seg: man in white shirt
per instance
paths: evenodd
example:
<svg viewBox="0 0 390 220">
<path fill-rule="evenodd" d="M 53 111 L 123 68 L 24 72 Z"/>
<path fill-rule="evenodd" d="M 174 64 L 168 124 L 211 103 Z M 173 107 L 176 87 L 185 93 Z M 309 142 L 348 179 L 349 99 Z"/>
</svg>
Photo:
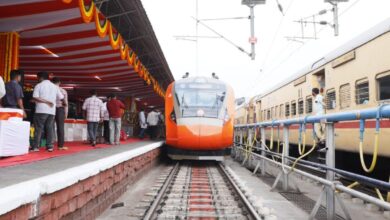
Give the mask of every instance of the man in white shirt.
<svg viewBox="0 0 390 220">
<path fill-rule="evenodd" d="M 95 147 L 96 145 L 96 140 L 99 122 L 102 121 L 104 112 L 103 103 L 97 96 L 97 90 L 93 90 L 89 93 L 91 93 L 91 97 L 88 98 L 84 101 L 82 109 L 83 109 L 85 114 L 84 115 L 87 121 L 87 125 L 89 140 L 92 146 Z"/>
<path fill-rule="evenodd" d="M 323 101 L 323 97 L 320 93 L 318 88 L 313 88 L 312 90 L 312 94 L 314 98 L 313 102 L 313 111 L 315 115 L 322 115 L 325 113 L 324 110 L 325 105 Z M 324 127 L 323 123 L 315 123 L 314 125 L 315 131 L 317 138 L 317 143 L 320 145 L 324 145 L 325 141 L 325 136 Z"/>
<path fill-rule="evenodd" d="M 41 141 L 43 130 L 46 135 L 46 147 L 49 152 L 53 151 L 54 124 L 54 120 L 56 111 L 56 99 L 60 100 L 65 99 L 63 95 L 60 91 L 58 87 L 48 80 L 50 75 L 46 72 L 40 72 L 36 75 L 39 82 L 35 87 L 33 93 L 33 99 L 36 104 L 35 110 L 34 121 L 34 125 L 35 129 L 34 136 L 35 137 L 34 142 L 32 148 L 33 151 L 39 151 L 39 148 Z"/>
<path fill-rule="evenodd" d="M 155 139 L 157 130 L 157 126 L 159 121 L 159 113 L 157 112 L 156 111 L 154 107 L 151 112 L 148 114 L 147 119 L 147 123 L 149 127 L 150 131 L 150 136 L 152 140 Z"/>
<path fill-rule="evenodd" d="M 142 139 L 144 138 L 144 134 L 147 127 L 147 124 L 144 110 L 143 107 L 139 113 L 138 118 L 139 116 L 139 123 L 140 127 L 139 138 Z"/>
</svg>

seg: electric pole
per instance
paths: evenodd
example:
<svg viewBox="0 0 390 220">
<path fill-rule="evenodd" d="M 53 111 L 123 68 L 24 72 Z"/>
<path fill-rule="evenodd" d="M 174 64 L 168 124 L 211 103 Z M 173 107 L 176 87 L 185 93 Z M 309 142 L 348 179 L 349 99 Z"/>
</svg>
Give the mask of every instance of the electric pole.
<svg viewBox="0 0 390 220">
<path fill-rule="evenodd" d="M 254 11 L 254 7 L 259 4 L 265 4 L 265 1 L 267 0 L 242 0 L 242 5 L 245 5 L 249 7 L 250 9 L 250 35 L 249 42 L 251 45 L 251 49 L 250 56 L 252 60 L 255 60 L 256 53 L 255 52 L 255 45 L 257 42 L 257 38 L 255 37 L 255 33 L 254 24 L 255 20 Z"/>
<path fill-rule="evenodd" d="M 339 30 L 338 13 L 338 3 L 341 2 L 346 2 L 349 0 L 325 0 L 325 2 L 327 2 L 331 4 L 333 8 L 332 7 L 333 15 L 333 23 L 334 35 L 337 36 L 339 35 Z"/>
</svg>

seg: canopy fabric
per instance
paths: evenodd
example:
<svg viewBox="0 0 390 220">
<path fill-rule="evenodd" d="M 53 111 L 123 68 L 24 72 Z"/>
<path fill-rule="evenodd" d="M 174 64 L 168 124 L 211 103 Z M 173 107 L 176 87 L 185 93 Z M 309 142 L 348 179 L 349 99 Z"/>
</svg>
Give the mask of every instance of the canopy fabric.
<svg viewBox="0 0 390 220">
<path fill-rule="evenodd" d="M 82 97 L 87 96 L 90 89 L 97 89 L 102 96 L 113 92 L 119 95 L 130 96 L 141 99 L 150 105 L 163 106 L 164 88 L 155 78 L 153 71 L 149 72 L 148 68 L 143 65 L 135 52 L 131 49 L 131 45 L 125 42 L 112 24 L 109 19 L 105 18 L 93 1 L 87 0 L 3 0 L 0 4 L 0 32 L 16 32 L 20 34 L 19 68 L 25 70 L 26 83 L 33 84 L 37 82 L 35 76 L 38 71 L 44 70 L 62 79 L 64 88 L 70 93 Z M 174 79 L 170 73 L 166 73 L 166 78 Z M 150 51 L 142 51 L 147 54 Z"/>
</svg>

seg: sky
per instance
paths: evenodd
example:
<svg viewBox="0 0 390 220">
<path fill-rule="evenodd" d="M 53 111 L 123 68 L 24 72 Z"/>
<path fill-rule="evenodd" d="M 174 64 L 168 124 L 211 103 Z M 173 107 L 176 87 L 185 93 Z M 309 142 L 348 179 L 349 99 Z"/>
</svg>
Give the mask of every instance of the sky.
<svg viewBox="0 0 390 220">
<path fill-rule="evenodd" d="M 316 14 L 315 20 L 333 22 L 333 13 L 329 11 L 323 15 L 318 15 L 318 11 L 325 9 L 331 10 L 331 5 L 323 0 L 278 0 L 283 9 L 283 14 L 278 10 L 277 0 L 267 0 L 266 4 L 255 6 L 255 34 L 257 38 L 256 51 L 256 60 L 251 60 L 249 56 L 221 38 L 215 38 L 217 35 L 202 25 L 198 25 L 198 36 L 202 36 L 196 44 L 193 38 L 179 39 L 175 36 L 196 36 L 196 0 L 141 0 L 144 6 L 174 77 L 179 80 L 185 72 L 189 72 L 191 76 L 211 76 L 212 71 L 216 73 L 220 79 L 228 83 L 233 87 L 236 97 L 250 97 L 263 93 L 289 77 L 312 62 L 317 57 L 323 56 L 338 46 L 384 20 L 390 17 L 388 10 L 390 6 L 390 0 L 350 0 L 346 2 L 339 3 L 339 19 L 340 33 L 338 37 L 334 36 L 333 27 L 316 25 L 316 34 L 318 39 L 291 41 L 285 37 L 302 36 L 301 23 L 293 22 L 309 16 L 312 22 L 312 16 Z M 248 41 L 250 35 L 249 8 L 241 4 L 241 0 L 198 0 L 198 18 L 205 24 L 248 52 L 250 51 L 250 45 Z M 303 26 L 304 37 L 314 37 L 314 31 L 313 24 L 308 23 Z M 244 18 L 238 19 L 206 20 L 217 18 Z"/>
</svg>

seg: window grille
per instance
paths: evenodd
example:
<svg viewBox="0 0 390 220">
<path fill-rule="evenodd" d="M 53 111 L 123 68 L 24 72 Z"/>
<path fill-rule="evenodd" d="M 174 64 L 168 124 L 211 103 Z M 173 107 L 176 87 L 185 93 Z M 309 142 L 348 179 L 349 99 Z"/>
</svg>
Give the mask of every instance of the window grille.
<svg viewBox="0 0 390 220">
<path fill-rule="evenodd" d="M 299 100 L 298 103 L 298 114 L 300 115 L 304 113 L 304 101 L 303 100 Z"/>
<path fill-rule="evenodd" d="M 277 118 L 279 114 L 278 115 L 279 106 L 275 106 L 274 118 Z"/>
<path fill-rule="evenodd" d="M 291 104 L 287 103 L 285 105 L 285 115 L 287 118 L 290 114 L 290 105 Z"/>
<path fill-rule="evenodd" d="M 284 105 L 282 104 L 281 103 L 280 108 L 279 117 L 282 118 L 283 116 L 283 109 Z"/>
<path fill-rule="evenodd" d="M 340 101 L 340 107 L 341 109 L 345 108 L 350 107 L 351 99 L 350 88 L 350 84 L 346 84 L 341 86 L 340 87 L 339 95 Z"/>
<path fill-rule="evenodd" d="M 328 90 L 326 98 L 326 108 L 329 109 L 335 109 L 336 107 L 336 93 L 334 89 L 330 90 Z"/>
<path fill-rule="evenodd" d="M 313 109 L 313 100 L 311 96 L 309 97 L 307 97 L 306 102 L 306 113 L 312 113 Z"/>
<path fill-rule="evenodd" d="M 367 81 L 362 81 L 357 83 L 356 84 L 355 90 L 356 98 L 355 96 L 356 104 L 367 104 L 369 100 L 369 82 Z"/>
<path fill-rule="evenodd" d="M 297 114 L 297 109 L 296 102 L 295 101 L 291 103 L 291 115 L 294 116 Z"/>
<path fill-rule="evenodd" d="M 378 87 L 378 90 L 379 94 L 378 95 L 379 100 L 389 100 L 390 98 L 390 75 L 387 75 L 383 77 L 377 79 L 379 89 Z"/>
</svg>

